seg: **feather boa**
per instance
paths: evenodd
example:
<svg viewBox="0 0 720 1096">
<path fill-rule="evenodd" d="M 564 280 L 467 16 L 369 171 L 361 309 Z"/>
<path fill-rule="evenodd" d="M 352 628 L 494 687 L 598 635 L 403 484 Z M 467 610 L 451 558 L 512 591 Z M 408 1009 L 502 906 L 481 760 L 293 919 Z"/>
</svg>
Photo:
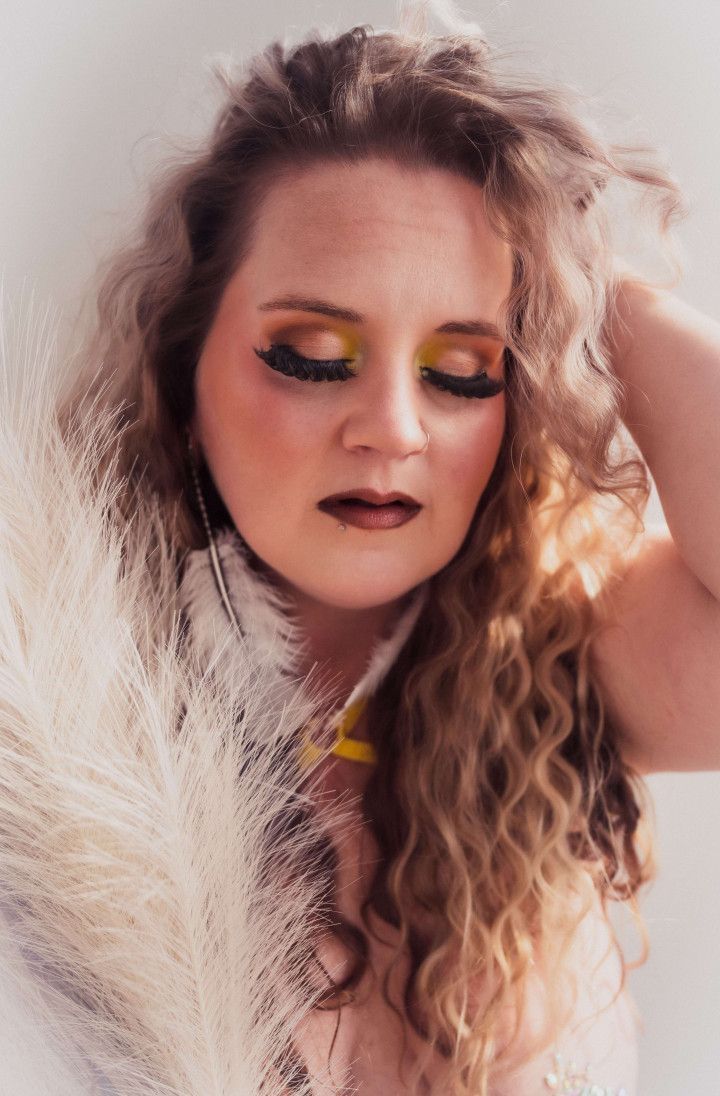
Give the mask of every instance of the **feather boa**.
<svg viewBox="0 0 720 1096">
<path fill-rule="evenodd" d="M 301 638 L 276 593 L 248 568 L 231 533 L 220 544 L 248 641 L 240 643 L 219 609 L 205 552 L 190 553 L 180 585 L 157 505 L 140 497 L 132 521 L 122 524 L 113 505 L 121 483 L 114 470 L 97 477 L 98 458 L 117 443 L 111 416 L 94 405 L 79 416 L 70 434 L 60 432 L 56 414 L 62 386 L 53 340 L 44 323 L 32 314 L 21 330 L 22 353 L 4 347 L 0 371 L 0 1010 L 0 1092 L 5 1096 L 88 1096 L 99 1092 L 130 1096 L 270 1096 L 287 1091 L 277 1070 L 310 1003 L 295 960 L 308 952 L 308 924 L 320 898 L 305 856 L 318 835 L 309 824 L 281 853 L 302 869 L 280 886 L 265 876 L 268 837 L 291 804 L 304 797 L 298 767 L 287 762 L 292 737 L 315 709 L 319 695 L 291 673 L 303 649 Z M 346 703 L 374 689 L 409 633 L 422 603 L 422 587 L 390 637 L 379 643 L 363 678 Z"/>
</svg>

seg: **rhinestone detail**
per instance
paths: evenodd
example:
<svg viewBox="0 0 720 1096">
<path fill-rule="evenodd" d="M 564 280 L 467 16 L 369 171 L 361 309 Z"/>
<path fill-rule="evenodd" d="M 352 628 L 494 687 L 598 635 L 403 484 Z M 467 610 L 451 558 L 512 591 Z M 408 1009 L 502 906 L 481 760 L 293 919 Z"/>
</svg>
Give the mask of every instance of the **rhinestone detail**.
<svg viewBox="0 0 720 1096">
<path fill-rule="evenodd" d="M 627 1089 L 600 1085 L 593 1082 L 591 1077 L 592 1067 L 588 1062 L 583 1070 L 579 1069 L 576 1062 L 572 1060 L 566 1063 L 559 1053 L 554 1054 L 554 1069 L 547 1073 L 543 1079 L 546 1090 L 553 1093 L 557 1096 L 629 1096 Z"/>
</svg>

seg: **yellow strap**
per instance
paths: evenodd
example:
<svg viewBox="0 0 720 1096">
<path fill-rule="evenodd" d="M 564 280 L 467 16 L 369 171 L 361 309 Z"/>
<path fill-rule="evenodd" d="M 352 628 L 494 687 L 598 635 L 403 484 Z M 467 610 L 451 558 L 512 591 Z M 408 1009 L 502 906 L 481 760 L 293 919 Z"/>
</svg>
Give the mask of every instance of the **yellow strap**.
<svg viewBox="0 0 720 1096">
<path fill-rule="evenodd" d="M 376 750 L 372 743 L 347 737 L 348 732 L 353 728 L 366 704 L 367 698 L 360 698 L 346 709 L 341 720 L 336 726 L 336 742 L 330 747 L 323 748 L 316 745 L 312 740 L 310 731 L 312 724 L 302 729 L 303 739 L 299 752 L 300 767 L 306 768 L 321 758 L 331 754 L 351 760 L 373 764 L 377 762 Z"/>
<path fill-rule="evenodd" d="M 377 760 L 375 748 L 372 743 L 362 740 L 358 740 L 347 738 L 341 738 L 335 745 L 332 750 L 333 754 L 350 760 L 374 764 Z"/>
<path fill-rule="evenodd" d="M 338 736 L 338 740 L 345 737 L 350 730 L 354 727 L 366 705 L 367 698 L 361 697 L 346 709 L 342 719 L 336 728 Z"/>
</svg>

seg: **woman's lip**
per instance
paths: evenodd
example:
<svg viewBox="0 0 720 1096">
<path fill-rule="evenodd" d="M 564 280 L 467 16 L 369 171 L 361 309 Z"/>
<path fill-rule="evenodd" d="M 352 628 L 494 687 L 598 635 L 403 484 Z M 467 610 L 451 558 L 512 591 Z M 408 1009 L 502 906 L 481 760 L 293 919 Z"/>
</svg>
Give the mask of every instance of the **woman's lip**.
<svg viewBox="0 0 720 1096">
<path fill-rule="evenodd" d="M 397 491 L 381 493 L 370 487 L 355 487 L 331 495 L 322 500 L 321 504 L 351 501 L 362 501 L 375 505 L 383 505 L 398 501 L 411 506 L 420 506 L 419 501 L 402 492 Z"/>
<path fill-rule="evenodd" d="M 410 520 L 423 508 L 419 505 L 414 507 L 403 504 L 393 503 L 381 506 L 366 504 L 360 502 L 354 503 L 340 502 L 328 503 L 320 502 L 319 508 L 344 523 L 366 529 L 384 529 L 391 528 L 404 524 Z"/>
</svg>

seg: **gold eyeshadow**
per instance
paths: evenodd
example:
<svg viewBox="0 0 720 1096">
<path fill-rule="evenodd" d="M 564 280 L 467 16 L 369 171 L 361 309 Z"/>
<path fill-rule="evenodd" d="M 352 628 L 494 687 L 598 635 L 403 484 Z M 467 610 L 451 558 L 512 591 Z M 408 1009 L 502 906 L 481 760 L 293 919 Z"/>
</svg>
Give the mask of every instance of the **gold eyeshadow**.
<svg viewBox="0 0 720 1096">
<path fill-rule="evenodd" d="M 287 378 L 291 382 L 344 382 L 358 378 L 358 366 L 366 355 L 358 328 L 367 322 L 366 317 L 355 311 L 341 308 L 320 300 L 290 294 L 259 305 L 259 311 L 291 310 L 314 313 L 328 318 L 324 321 L 281 320 L 278 328 L 273 327 L 269 349 L 253 348 L 255 354 L 271 369 Z M 413 363 L 419 382 L 457 397 L 480 399 L 496 396 L 506 388 L 505 376 L 490 377 L 487 370 L 503 364 L 505 348 L 501 333 L 491 321 L 450 321 L 437 328 L 414 354 Z M 314 353 L 313 343 L 303 346 L 303 337 L 322 339 L 323 335 L 336 337 L 341 345 L 336 349 L 331 342 L 332 352 L 342 356 L 329 356 L 321 341 L 318 348 L 323 353 Z M 435 363 L 441 363 L 443 354 L 458 354 L 462 363 L 459 372 L 447 364 L 439 369 Z M 463 368 L 465 360 L 473 371 L 468 373 Z"/>
<path fill-rule="evenodd" d="M 272 340 L 277 344 L 291 346 L 300 357 L 314 357 L 318 360 L 344 360 L 348 362 L 357 362 L 363 355 L 362 341 L 357 331 L 340 323 L 336 326 L 311 324 L 294 323 L 280 329 Z M 418 368 L 426 367 L 434 367 L 443 354 L 456 353 L 467 360 L 469 366 L 480 367 L 492 364 L 502 356 L 484 353 L 476 346 L 446 337 L 431 336 L 420 348 L 416 354 L 415 361 Z M 331 339 L 337 339 L 340 345 L 337 350 L 327 354 L 306 354 L 303 340 L 321 339 L 326 336 Z"/>
<path fill-rule="evenodd" d="M 351 353 L 347 358 L 317 359 L 301 355 L 289 343 L 271 342 L 269 349 L 253 348 L 255 353 L 269 368 L 293 381 L 327 382 L 352 380 L 358 375 L 352 367 L 356 357 Z M 497 395 L 505 388 L 505 380 L 488 377 L 486 369 L 481 368 L 470 376 L 447 373 L 420 362 L 418 371 L 421 379 L 441 391 L 446 391 L 454 396 L 483 399 Z M 347 344 L 351 349 L 358 344 L 351 340 Z"/>
<path fill-rule="evenodd" d="M 479 367 L 491 364 L 491 359 L 472 346 L 445 339 L 431 338 L 416 356 L 421 366 L 435 366 L 444 354 L 456 354 L 476 370 Z"/>
</svg>

